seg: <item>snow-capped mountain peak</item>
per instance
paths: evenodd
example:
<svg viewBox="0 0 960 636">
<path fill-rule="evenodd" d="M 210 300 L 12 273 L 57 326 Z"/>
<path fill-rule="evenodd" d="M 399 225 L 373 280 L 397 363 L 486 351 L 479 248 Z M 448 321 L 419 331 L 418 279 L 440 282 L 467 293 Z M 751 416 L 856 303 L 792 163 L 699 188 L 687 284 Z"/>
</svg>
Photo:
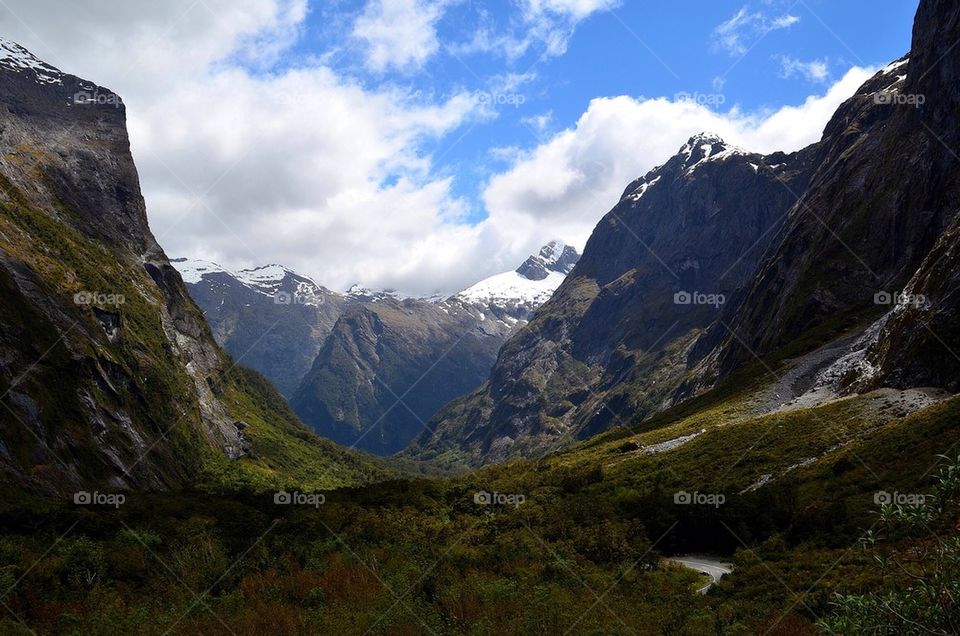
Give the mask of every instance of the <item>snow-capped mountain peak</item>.
<svg viewBox="0 0 960 636">
<path fill-rule="evenodd" d="M 558 261 L 567 246 L 562 240 L 557 239 L 552 240 L 542 247 L 539 254 L 549 262 L 554 263 Z"/>
<path fill-rule="evenodd" d="M 704 162 L 721 160 L 736 155 L 743 155 L 750 154 L 745 150 L 728 143 L 715 133 L 703 132 L 690 138 L 686 144 L 680 149 L 678 154 L 682 156 L 683 166 L 688 173 Z"/>
<path fill-rule="evenodd" d="M 61 84 L 64 73 L 39 59 L 22 46 L 10 40 L 0 37 L 0 66 L 16 72 L 33 72 L 40 83 L 49 84 Z"/>
<path fill-rule="evenodd" d="M 495 307 L 514 313 L 530 312 L 550 298 L 579 259 L 577 250 L 559 240 L 554 240 L 542 247 L 537 255 L 532 255 L 516 270 L 495 275 L 481 281 L 457 294 L 452 298 L 468 303 Z"/>
<path fill-rule="evenodd" d="M 249 286 L 266 290 L 274 291 L 282 285 L 285 279 L 289 276 L 295 276 L 299 278 L 303 278 L 292 271 L 278 264 L 270 264 L 253 268 L 239 270 L 233 275 L 241 282 Z"/>
<path fill-rule="evenodd" d="M 218 274 L 228 276 L 244 286 L 265 296 L 274 297 L 282 293 L 286 296 L 295 297 L 299 303 L 312 304 L 322 302 L 322 295 L 331 293 L 310 279 L 278 264 L 272 264 L 233 271 L 227 269 L 214 262 L 187 258 L 171 259 L 171 263 L 180 273 L 185 283 L 198 284 Z"/>
<path fill-rule="evenodd" d="M 181 258 L 174 258 L 169 261 L 181 275 L 185 283 L 195 284 L 200 282 L 205 274 L 223 273 L 230 274 L 230 272 L 218 264 L 213 262 L 199 259 Z"/>
<path fill-rule="evenodd" d="M 572 247 L 559 240 L 553 240 L 542 247 L 538 254 L 530 256 L 515 272 L 525 279 L 532 280 L 544 280 L 552 273 L 558 273 L 564 276 L 571 271 L 579 258 L 577 251 Z"/>
</svg>

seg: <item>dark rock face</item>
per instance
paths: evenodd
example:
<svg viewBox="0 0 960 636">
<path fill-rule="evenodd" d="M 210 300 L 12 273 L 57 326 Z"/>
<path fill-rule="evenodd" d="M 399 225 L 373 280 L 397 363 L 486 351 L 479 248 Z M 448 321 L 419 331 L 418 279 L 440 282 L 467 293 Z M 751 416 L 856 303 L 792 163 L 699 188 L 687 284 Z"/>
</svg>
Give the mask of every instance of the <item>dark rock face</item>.
<svg viewBox="0 0 960 636">
<path fill-rule="evenodd" d="M 726 155 L 722 141 L 705 135 L 690 141 L 678 156 L 628 187 L 619 205 L 598 224 L 581 260 L 558 292 L 502 350 L 488 383 L 468 398 L 446 406 L 410 450 L 419 457 L 459 456 L 460 461 L 477 464 L 515 455 L 540 454 L 572 438 L 610 428 L 619 418 L 638 417 L 707 389 L 745 363 L 805 337 L 815 347 L 815 329 L 830 334 L 831 323 L 868 322 L 887 309 L 876 304 L 901 292 L 907 298 L 869 329 L 862 361 L 844 371 L 841 388 L 848 390 L 932 385 L 956 391 L 960 383 L 960 344 L 957 340 L 957 215 L 960 208 L 960 87 L 960 7 L 942 0 L 923 0 L 918 11 L 911 55 L 884 68 L 838 109 L 818 143 L 791 156 L 713 158 Z M 712 311 L 690 299 L 693 291 L 722 294 L 726 303 Z M 691 293 L 680 312 L 665 299 L 677 291 Z"/>
<path fill-rule="evenodd" d="M 755 355 L 764 355 L 810 329 L 843 315 L 871 312 L 876 294 L 901 292 L 934 249 L 944 253 L 946 246 L 935 247 L 960 209 L 960 172 L 956 152 L 960 145 L 960 90 L 957 86 L 960 52 L 943 43 L 960 39 L 958 7 L 947 2 L 922 2 L 918 11 L 911 54 L 878 73 L 838 110 L 826 129 L 817 152 L 818 167 L 802 200 L 791 210 L 789 226 L 752 283 L 739 310 L 728 321 L 737 336 L 727 335 L 718 356 L 722 374 Z M 924 373 L 907 373 L 898 382 L 920 381 Z M 943 301 L 933 293 L 935 284 L 924 283 L 936 304 Z"/>
<path fill-rule="evenodd" d="M 125 123 L 125 108 L 121 100 L 108 89 L 77 77 L 65 74 L 38 60 L 17 44 L 4 40 L 0 44 L 0 71 L 3 75 L 4 145 L 8 152 L 5 158 L 5 177 L 26 196 L 42 199 L 48 204 L 59 203 L 63 215 L 68 210 L 98 210 L 95 215 L 73 215 L 70 220 L 85 236 L 112 246 L 121 246 L 142 253 L 154 252 L 159 249 L 149 231 L 137 173 L 131 158 Z M 42 171 L 43 184 L 36 179 Z"/>
<path fill-rule="evenodd" d="M 845 379 L 850 389 L 860 391 L 887 386 L 906 388 L 921 386 L 940 387 L 954 393 L 960 390 L 960 218 L 956 218 L 941 236 L 918 270 L 904 288 L 901 300 L 887 316 L 877 341 L 867 350 L 865 372 Z"/>
<path fill-rule="evenodd" d="M 592 434 L 616 424 L 616 420 L 645 414 L 667 396 L 643 386 L 676 374 L 676 350 L 717 317 L 718 309 L 754 270 L 765 247 L 806 184 L 810 168 L 809 152 L 764 156 L 735 149 L 711 134 L 692 137 L 676 156 L 629 186 L 617 206 L 600 221 L 577 265 L 549 302 L 536 312 L 530 323 L 503 346 L 487 385 L 461 403 L 452 405 L 431 422 L 431 430 L 419 438 L 410 452 L 429 458 L 459 447 L 470 463 L 494 461 L 513 455 L 536 455 L 565 439 Z"/>
</svg>

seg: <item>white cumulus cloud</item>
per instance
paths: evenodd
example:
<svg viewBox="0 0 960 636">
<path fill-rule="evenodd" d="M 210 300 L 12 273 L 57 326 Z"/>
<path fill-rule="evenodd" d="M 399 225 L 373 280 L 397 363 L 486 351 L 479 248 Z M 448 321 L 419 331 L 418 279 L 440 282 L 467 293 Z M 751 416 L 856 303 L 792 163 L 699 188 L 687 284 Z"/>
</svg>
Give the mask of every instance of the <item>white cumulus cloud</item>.
<svg viewBox="0 0 960 636">
<path fill-rule="evenodd" d="M 435 25 L 444 13 L 445 3 L 427 0 L 369 0 L 362 15 L 355 21 L 352 36 L 365 44 L 366 64 L 370 69 L 380 72 L 390 69 L 407 70 L 419 68 L 440 49 Z"/>
<path fill-rule="evenodd" d="M 856 67 L 828 89 L 798 105 L 756 115 L 734 110 L 722 114 L 690 102 L 620 96 L 595 98 L 574 124 L 526 147 L 491 149 L 491 158 L 507 165 L 488 182 L 482 197 L 488 216 L 479 222 L 455 190 L 451 175 L 435 159 L 485 112 L 475 95 L 458 93 L 426 98 L 389 84 L 371 86 L 346 77 L 318 60 L 284 60 L 284 53 L 302 36 L 309 10 L 306 0 L 170 0 L 160 3 L 34 0 L 4 0 L 0 7 L 4 33 L 53 64 L 118 91 L 127 106 L 132 148 L 140 173 L 151 226 L 169 255 L 211 259 L 231 269 L 277 261 L 341 290 L 354 283 L 415 293 L 459 290 L 494 272 L 512 268 L 548 239 L 561 238 L 580 246 L 629 181 L 670 157 L 694 133 L 709 129 L 750 150 L 793 150 L 815 140 L 835 108 L 868 74 Z M 581 19 L 612 4 L 601 0 L 532 0 L 523 6 L 535 15 Z M 528 122 L 542 134 L 561 125 L 544 115 Z M 521 85 L 524 75 L 500 77 L 503 86 Z"/>
</svg>

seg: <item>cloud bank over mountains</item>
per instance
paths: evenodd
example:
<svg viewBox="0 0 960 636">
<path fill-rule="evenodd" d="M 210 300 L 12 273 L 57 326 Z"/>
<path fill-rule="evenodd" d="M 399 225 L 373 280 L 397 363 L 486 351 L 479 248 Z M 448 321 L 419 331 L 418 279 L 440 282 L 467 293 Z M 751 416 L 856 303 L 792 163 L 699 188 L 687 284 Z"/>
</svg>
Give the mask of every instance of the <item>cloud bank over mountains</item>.
<svg viewBox="0 0 960 636">
<path fill-rule="evenodd" d="M 9 0 L 0 9 L 4 34 L 67 72 L 93 78 L 121 95 L 126 105 L 134 155 L 141 173 L 151 226 L 169 255 L 210 259 L 233 269 L 277 261 L 341 290 L 354 283 L 418 294 L 454 291 L 512 265 L 548 239 L 558 237 L 580 248 L 597 221 L 616 201 L 626 183 L 671 156 L 693 134 L 707 129 L 751 151 L 793 150 L 817 140 L 830 114 L 872 71 L 856 66 L 801 104 L 748 113 L 730 104 L 722 112 L 692 100 L 672 97 L 599 96 L 585 104 L 576 122 L 545 137 L 531 127 L 530 145 L 490 149 L 491 166 L 509 155 L 474 202 L 457 190 L 446 155 L 475 126 L 497 115 L 471 90 L 459 88 L 426 96 L 393 81 L 376 82 L 339 71 L 330 56 L 300 53 L 312 7 L 304 0 L 174 0 L 162 3 L 86 2 L 63 4 L 49 0 Z M 437 32 L 449 3 L 414 0 L 372 0 L 346 25 L 344 48 L 357 47 L 369 72 L 415 72 L 448 47 Z M 537 47 L 546 55 L 562 55 L 576 27 L 590 16 L 617 7 L 611 0 L 528 0 L 519 7 L 512 46 Z M 480 30 L 472 47 L 502 48 L 495 55 L 511 55 Z"/>
</svg>

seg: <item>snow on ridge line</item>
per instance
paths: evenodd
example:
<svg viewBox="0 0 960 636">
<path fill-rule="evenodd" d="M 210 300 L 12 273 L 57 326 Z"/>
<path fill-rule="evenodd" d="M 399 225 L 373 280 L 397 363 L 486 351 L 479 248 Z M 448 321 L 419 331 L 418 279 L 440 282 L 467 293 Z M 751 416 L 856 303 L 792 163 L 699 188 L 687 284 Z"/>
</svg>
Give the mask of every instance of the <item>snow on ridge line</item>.
<svg viewBox="0 0 960 636">
<path fill-rule="evenodd" d="M 528 279 L 513 271 L 494 275 L 481 281 L 455 295 L 454 298 L 473 303 L 492 303 L 514 301 L 525 304 L 541 304 L 549 299 L 565 278 L 565 275 L 551 270 L 545 279 L 539 280 Z"/>
<path fill-rule="evenodd" d="M 258 267 L 239 270 L 233 274 L 235 278 L 249 285 L 261 286 L 265 285 L 278 284 L 283 281 L 287 273 L 293 274 L 293 272 L 282 266 L 277 264 L 271 264 Z"/>
<path fill-rule="evenodd" d="M 210 261 L 206 261 L 198 259 L 182 258 L 170 259 L 170 262 L 180 274 L 185 283 L 195 284 L 200 282 L 205 274 L 216 273 L 223 273 L 232 274 L 227 270 L 218 264 Z"/>
<path fill-rule="evenodd" d="M 0 37 L 0 64 L 16 72 L 31 70 L 36 74 L 37 78 L 41 83 L 54 84 L 62 84 L 63 73 L 54 67 L 42 61 L 16 42 Z"/>
<path fill-rule="evenodd" d="M 262 293 L 267 289 L 271 289 L 281 283 L 288 273 L 299 278 L 305 278 L 280 265 L 274 264 L 234 271 L 229 270 L 214 262 L 189 258 L 170 259 L 171 264 L 179 271 L 184 282 L 194 284 L 201 282 L 204 276 L 208 274 L 223 273 L 233 277 L 241 283 Z"/>
<path fill-rule="evenodd" d="M 546 269 L 547 277 L 541 280 L 528 279 L 515 270 L 494 275 L 452 295 L 435 293 L 426 295 L 406 295 L 393 290 L 373 290 L 358 284 L 353 285 L 343 293 L 348 297 L 359 298 L 367 297 L 373 302 L 390 299 L 403 301 L 409 299 L 438 304 L 453 300 L 476 304 L 487 303 L 506 308 L 512 304 L 535 307 L 547 301 L 567 276 L 564 272 L 548 268 L 562 260 L 569 247 L 563 240 L 555 239 L 543 246 L 538 254 L 532 256 L 527 260 L 536 259 Z M 307 281 L 318 289 L 324 288 L 311 279 L 279 264 L 270 264 L 257 267 L 231 271 L 214 262 L 183 257 L 170 260 L 186 283 L 197 284 L 208 274 L 224 273 L 253 290 L 268 295 L 274 294 L 288 275 L 300 280 L 302 286 Z"/>
<path fill-rule="evenodd" d="M 629 195 L 626 198 L 633 201 L 638 201 L 645 194 L 647 190 L 661 180 L 662 175 L 658 175 L 650 181 L 645 181 L 639 186 Z"/>
<path fill-rule="evenodd" d="M 884 75 L 889 74 L 901 67 L 905 65 L 909 62 L 909 57 L 899 61 L 893 62 L 882 68 L 879 72 Z"/>
<path fill-rule="evenodd" d="M 683 157 L 681 162 L 686 174 L 692 174 L 697 167 L 706 162 L 719 161 L 734 156 L 744 156 L 753 154 L 743 148 L 727 142 L 718 135 L 711 133 L 699 133 L 692 137 L 680 149 L 677 154 Z M 696 148 L 702 156 L 692 163 Z"/>
</svg>

